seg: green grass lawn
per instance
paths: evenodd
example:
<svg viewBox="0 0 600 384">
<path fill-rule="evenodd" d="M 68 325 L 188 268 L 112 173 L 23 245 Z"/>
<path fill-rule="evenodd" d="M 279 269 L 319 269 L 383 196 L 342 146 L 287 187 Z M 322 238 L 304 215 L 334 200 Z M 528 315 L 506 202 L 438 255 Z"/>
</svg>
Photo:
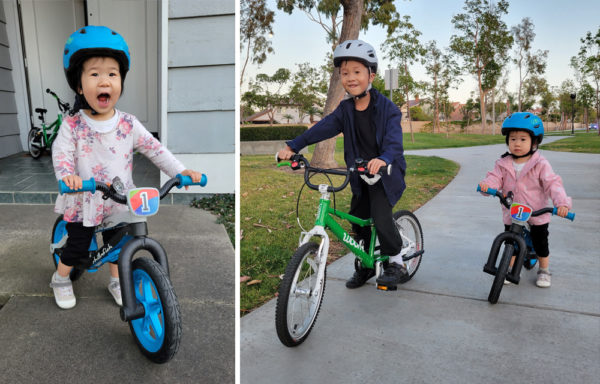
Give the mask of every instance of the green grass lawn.
<svg viewBox="0 0 600 384">
<path fill-rule="evenodd" d="M 240 224 L 241 229 L 240 252 L 240 274 L 248 279 L 240 284 L 241 306 L 241 314 L 245 313 L 274 297 L 280 282 L 280 277 L 294 251 L 298 246 L 298 241 L 301 230 L 296 222 L 296 205 L 299 191 L 303 183 L 303 171 L 292 171 L 287 167 L 277 168 L 272 156 L 268 156 L 244 156 L 240 158 L 241 191 Z M 406 177 L 407 189 L 394 210 L 407 209 L 413 211 L 437 194 L 456 174 L 459 168 L 456 163 L 437 157 L 407 156 L 408 171 Z M 305 229 L 312 228 L 319 197 L 319 193 L 304 187 L 301 195 L 299 209 L 300 222 Z M 336 208 L 348 211 L 350 206 L 351 192 L 348 187 L 335 195 Z M 330 248 L 330 256 L 332 260 L 348 253 L 341 243 L 332 241 Z M 316 184 L 327 181 L 316 176 L 310 181 Z M 343 156 L 340 152 L 335 156 L 339 164 L 343 164 Z M 339 186 L 341 178 L 333 178 L 334 184 Z M 348 230 L 350 225 L 344 222 L 344 227 Z"/>
<path fill-rule="evenodd" d="M 563 139 L 547 144 L 542 144 L 541 149 L 547 150 L 568 152 L 591 153 L 597 154 L 600 153 L 600 137 L 596 131 L 592 131 L 588 132 L 575 132 L 575 136 Z"/>
</svg>

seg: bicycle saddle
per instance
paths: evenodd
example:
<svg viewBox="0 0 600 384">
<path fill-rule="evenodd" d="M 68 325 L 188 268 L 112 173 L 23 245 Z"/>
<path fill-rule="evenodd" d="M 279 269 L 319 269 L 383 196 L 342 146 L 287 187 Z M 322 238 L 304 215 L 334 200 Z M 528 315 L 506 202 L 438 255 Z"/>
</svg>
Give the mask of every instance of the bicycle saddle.
<svg viewBox="0 0 600 384">
<path fill-rule="evenodd" d="M 35 112 L 42 113 L 46 113 L 47 111 L 47 109 L 40 108 L 36 108 L 35 111 Z"/>
</svg>

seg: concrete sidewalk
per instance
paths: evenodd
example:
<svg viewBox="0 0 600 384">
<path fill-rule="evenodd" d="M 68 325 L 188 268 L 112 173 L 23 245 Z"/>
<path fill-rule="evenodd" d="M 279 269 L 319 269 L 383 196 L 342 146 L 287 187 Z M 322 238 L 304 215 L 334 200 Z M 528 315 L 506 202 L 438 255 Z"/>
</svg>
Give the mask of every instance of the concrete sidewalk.
<svg viewBox="0 0 600 384">
<path fill-rule="evenodd" d="M 408 154 L 445 157 L 459 163 L 461 168 L 456 178 L 433 199 L 415 213 L 423 226 L 425 254 L 420 269 L 413 279 L 393 293 L 375 290 L 373 278 L 366 286 L 356 290 L 345 289 L 345 281 L 353 272 L 353 255 L 346 256 L 328 267 L 326 288 L 322 307 L 310 337 L 297 348 L 287 348 L 278 341 L 274 325 L 275 299 L 241 319 L 241 383 L 304 383 L 308 382 L 339 383 L 586 383 L 597 382 L 600 372 L 600 267 L 598 258 L 600 214 L 600 155 L 542 151 L 564 182 L 568 194 L 573 197 L 576 219 L 573 223 L 555 216 L 550 226 L 552 288 L 543 290 L 535 286 L 535 270 L 522 272 L 521 284 L 504 287 L 497 305 L 488 304 L 487 299 L 493 277 L 482 272 L 493 239 L 503 228 L 498 200 L 475 193 L 476 186 L 506 147 L 502 145 L 465 148 L 412 151 Z"/>
<path fill-rule="evenodd" d="M 224 227 L 216 223 L 216 218 L 208 212 L 182 205 L 165 205 L 148 223 L 150 236 L 161 242 L 169 257 L 171 279 L 180 304 L 183 330 L 179 351 L 169 363 L 158 365 L 150 362 L 140 353 L 127 324 L 120 320 L 118 308 L 107 290 L 109 275 L 107 266 L 94 274 L 87 273 L 74 284 L 78 304 L 73 310 L 62 310 L 57 307 L 48 284 L 54 269 L 49 250 L 50 232 L 57 216 L 50 205 L 27 205 L 9 204 L 0 206 L 0 307 L 0 377 L 0 383 L 168 383 L 234 383 L 235 365 L 234 251 Z"/>
</svg>

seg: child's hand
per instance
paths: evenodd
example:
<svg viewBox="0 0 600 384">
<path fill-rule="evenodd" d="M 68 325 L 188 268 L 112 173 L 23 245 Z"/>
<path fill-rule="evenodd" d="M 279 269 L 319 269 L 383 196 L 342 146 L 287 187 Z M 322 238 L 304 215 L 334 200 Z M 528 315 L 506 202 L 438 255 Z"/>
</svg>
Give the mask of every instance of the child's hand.
<svg viewBox="0 0 600 384">
<path fill-rule="evenodd" d="M 189 176 L 192 178 L 192 182 L 195 183 L 196 183 L 200 182 L 202 177 L 202 173 L 191 170 L 185 169 L 187 170 L 182 171 L 180 175 Z M 185 186 L 185 190 L 189 190 L 189 186 Z"/>
<path fill-rule="evenodd" d="M 562 207 L 558 207 L 557 211 L 557 215 L 561 217 L 565 217 L 568 213 L 568 207 L 564 206 L 560 206 Z"/>
<path fill-rule="evenodd" d="M 482 182 L 479 183 L 479 184 L 481 191 L 485 193 L 486 191 L 487 193 L 488 187 L 489 189 L 488 185 Z"/>
<path fill-rule="evenodd" d="M 82 187 L 82 178 L 76 175 L 67 175 L 69 176 L 65 176 L 62 180 L 68 188 L 72 189 L 73 190 L 81 189 Z"/>
<path fill-rule="evenodd" d="M 386 166 L 386 162 L 378 158 L 373 158 L 375 159 L 370 160 L 367 165 L 367 170 L 368 170 L 370 174 L 375 175 L 379 172 L 379 170 L 382 166 Z"/>
<path fill-rule="evenodd" d="M 296 153 L 288 146 L 285 147 L 285 148 L 281 150 L 277 153 L 277 157 L 282 160 L 287 160 L 291 158 Z"/>
</svg>

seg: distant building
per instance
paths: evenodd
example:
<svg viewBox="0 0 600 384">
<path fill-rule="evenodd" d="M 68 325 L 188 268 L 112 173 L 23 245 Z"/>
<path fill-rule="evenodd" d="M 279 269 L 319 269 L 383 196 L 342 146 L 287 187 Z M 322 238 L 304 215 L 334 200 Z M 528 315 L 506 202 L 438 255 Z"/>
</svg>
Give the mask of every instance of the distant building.
<svg viewBox="0 0 600 384">
<path fill-rule="evenodd" d="M 284 124 L 311 124 L 311 120 L 309 115 L 301 111 L 300 107 L 298 105 L 286 104 L 281 105 L 276 105 L 274 109 L 273 123 Z M 270 114 L 271 108 L 268 109 L 265 109 L 254 114 L 243 118 L 242 121 L 246 123 L 263 124 L 270 124 Z M 318 115 L 313 115 L 312 119 L 314 123 L 322 118 Z"/>
</svg>

